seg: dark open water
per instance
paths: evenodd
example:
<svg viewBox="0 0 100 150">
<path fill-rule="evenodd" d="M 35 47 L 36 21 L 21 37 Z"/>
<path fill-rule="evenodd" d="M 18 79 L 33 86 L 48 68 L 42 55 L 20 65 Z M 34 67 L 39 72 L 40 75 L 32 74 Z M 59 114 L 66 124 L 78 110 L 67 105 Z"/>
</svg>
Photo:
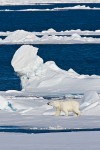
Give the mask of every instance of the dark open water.
<svg viewBox="0 0 100 150">
<path fill-rule="evenodd" d="M 81 128 L 77 129 L 79 128 L 73 129 L 55 129 L 57 130 L 53 129 L 31 129 L 31 127 L 17 126 L 0 126 L 0 132 L 16 133 L 24 133 L 31 134 L 35 133 L 33 134 L 47 133 L 51 133 L 66 132 L 88 132 L 93 131 L 91 132 L 95 131 L 93 132 L 97 131 L 100 131 L 100 128 Z"/>
<path fill-rule="evenodd" d="M 12 31 L 20 29 L 23 29 L 29 31 L 37 31 L 37 32 L 49 29 L 49 28 L 53 28 L 57 31 L 61 31 L 74 29 L 89 30 L 95 30 L 100 29 L 100 11 L 98 10 L 70 10 L 66 11 L 46 11 L 40 12 L 42 11 L 30 12 L 8 12 L 4 11 L 3 13 L 1 10 L 0 15 L 0 31 Z"/>
<path fill-rule="evenodd" d="M 26 5 L 22 6 L 22 5 L 17 6 L 19 5 L 15 6 L 0 6 L 0 8 L 1 10 L 6 9 L 16 10 L 29 9 L 48 9 L 59 8 L 68 7 L 72 7 L 78 5 L 83 5 L 88 6 L 92 8 L 94 7 L 99 8 L 100 7 L 100 3 L 81 3 L 83 4 L 79 3 L 56 3 L 54 4 L 52 3 L 47 5 L 45 4 L 40 5 L 42 4 L 39 5 L 38 4 L 36 5 Z"/>
<path fill-rule="evenodd" d="M 77 29 L 86 30 L 96 30 L 100 29 L 100 11 L 98 10 L 70 10 L 66 11 L 59 11 L 51 12 L 53 11 L 47 12 L 48 11 L 38 12 L 5 12 L 0 11 L 0 31 L 14 31 L 20 29 L 26 30 L 29 31 L 37 31 L 37 32 L 51 28 L 53 28 L 58 31 L 65 30 Z M 77 72 L 81 74 L 90 74 L 88 75 L 95 74 L 100 75 L 100 44 L 86 44 L 82 45 L 78 44 L 74 45 L 33 45 L 39 47 L 39 50 L 38 55 L 42 57 L 45 63 L 45 61 L 51 60 L 55 61 L 57 65 L 63 69 L 67 70 L 70 68 L 72 68 Z M 21 89 L 20 84 L 19 78 L 17 77 L 12 68 L 10 63 L 13 56 L 15 52 L 20 46 L 21 45 L 0 45 L 0 90 L 7 90 L 14 89 L 19 90 Z M 42 8 L 67 7 L 77 5 L 75 4 L 57 4 L 59 5 L 39 6 L 6 6 L 0 7 L 0 9 L 22 9 Z M 100 7 L 100 4 L 89 4 L 89 6 L 94 7 Z"/>
</svg>

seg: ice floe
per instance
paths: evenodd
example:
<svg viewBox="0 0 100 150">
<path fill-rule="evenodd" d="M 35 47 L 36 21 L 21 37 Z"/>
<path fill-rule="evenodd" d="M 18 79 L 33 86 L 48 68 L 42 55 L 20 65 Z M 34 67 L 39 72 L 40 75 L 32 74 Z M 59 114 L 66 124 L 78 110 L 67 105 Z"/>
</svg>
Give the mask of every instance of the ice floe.
<svg viewBox="0 0 100 150">
<path fill-rule="evenodd" d="M 83 30 L 79 29 L 75 30 L 71 30 L 59 31 L 59 32 L 55 30 L 52 28 L 50 28 L 50 29 L 42 31 L 43 32 L 32 32 L 36 35 L 69 35 L 76 34 L 76 33 L 80 35 L 100 35 L 100 30 L 91 31 L 87 30 Z"/>
<path fill-rule="evenodd" d="M 87 30 L 75 29 L 77 30 L 71 30 L 59 31 L 59 32 L 52 28 L 49 28 L 51 29 L 40 31 L 42 32 L 34 32 L 36 31 L 31 32 L 23 30 L 9 31 L 4 32 L 2 31 L 0 32 L 0 36 L 9 36 L 15 34 L 19 34 L 17 33 L 22 34 L 20 33 L 24 34 L 22 33 L 28 34 L 41 35 L 41 36 L 44 35 L 69 35 L 76 34 L 76 33 L 80 35 L 100 35 L 100 30 L 91 31 Z"/>
<path fill-rule="evenodd" d="M 16 43 L 21 42 L 29 42 L 30 40 L 30 42 L 38 39 L 38 37 L 37 37 L 33 34 L 30 32 L 29 32 L 22 30 L 16 30 L 16 31 L 7 36 L 4 40 L 5 44 L 7 42 L 11 42 L 13 40 L 14 43 L 18 42 Z"/>
<path fill-rule="evenodd" d="M 21 0 L 16 0 L 18 1 L 14 0 L 0 0 L 0 5 L 30 5 L 39 3 L 43 4 L 44 3 L 99 3 L 100 1 L 100 0 L 76 0 L 78 1 L 74 0 L 67 0 L 69 1 L 63 0 L 49 0 L 51 1 L 47 0 L 42 1 L 44 0 L 23 0 L 25 1 Z"/>
<path fill-rule="evenodd" d="M 9 34 L 8 35 L 6 38 L 2 39 L 0 39 L 0 44 L 76 44 L 78 43 L 83 44 L 88 43 L 86 44 L 91 43 L 100 43 L 100 38 L 89 37 L 83 36 L 85 37 L 80 36 L 83 34 L 84 35 L 86 34 L 87 35 L 91 34 L 89 35 L 97 35 L 99 34 L 100 36 L 100 32 L 99 30 L 93 31 L 88 31 L 74 30 L 57 32 L 53 29 L 50 29 L 46 31 L 43 31 L 40 33 L 24 31 L 25 30 L 17 30 L 13 32 L 6 32 L 5 34 L 1 32 L 1 35 Z M 42 37 L 38 37 L 38 35 L 42 35 Z"/>
<path fill-rule="evenodd" d="M 18 10 L 8 9 L 1 9 L 0 11 L 60 11 L 73 10 L 100 10 L 100 8 L 98 7 L 93 7 L 82 5 L 75 5 L 77 6 L 69 7 L 61 7 L 63 8 L 58 7 L 50 9 L 49 8 L 43 9 L 18 9 L 20 10 L 16 9 Z"/>
<path fill-rule="evenodd" d="M 26 92 L 25 93 L 24 91 L 23 96 L 16 97 L 16 94 L 18 93 L 14 93 L 13 97 L 10 97 L 10 92 L 8 97 L 5 92 L 4 94 L 6 98 L 6 102 L 5 103 L 5 98 L 2 97 L 2 100 L 4 101 L 0 101 L 1 103 L 2 108 L 0 109 L 2 110 L 10 112 L 13 112 L 21 115 L 25 115 L 40 116 L 40 119 L 43 116 L 53 116 L 55 111 L 53 108 L 53 107 L 47 105 L 48 99 L 44 99 L 43 97 L 32 97 L 28 96 L 28 97 L 25 96 Z M 97 92 L 95 91 L 86 91 L 82 96 L 81 98 L 75 98 L 73 99 L 80 102 L 81 117 L 80 118 L 85 115 L 86 116 L 100 116 L 100 98 Z M 56 98 L 56 100 L 58 99 L 66 100 L 70 99 L 69 100 L 73 98 L 73 95 L 70 96 L 72 97 L 66 97 L 65 99 L 61 98 Z M 69 117 L 68 118 L 73 116 L 72 113 L 69 113 Z M 48 100 L 55 100 L 55 98 Z M 61 113 L 61 116 L 65 114 Z M 35 120 L 36 122 L 36 117 Z M 1 95 L 0 97 L 1 99 Z M 52 119 L 54 119 L 53 117 Z"/>
<path fill-rule="evenodd" d="M 19 76 L 21 80 L 22 89 L 26 91 L 42 92 L 49 93 L 83 93 L 88 90 L 94 90 L 100 92 L 100 76 L 92 75 L 93 76 L 86 75 L 82 75 L 78 74 L 73 70 L 71 69 L 67 71 L 65 70 L 60 69 L 53 61 L 48 61 L 44 63 L 42 58 L 37 55 L 38 49 L 38 48 L 28 45 L 23 45 L 18 49 L 14 55 L 11 63 L 15 71 Z"/>
</svg>

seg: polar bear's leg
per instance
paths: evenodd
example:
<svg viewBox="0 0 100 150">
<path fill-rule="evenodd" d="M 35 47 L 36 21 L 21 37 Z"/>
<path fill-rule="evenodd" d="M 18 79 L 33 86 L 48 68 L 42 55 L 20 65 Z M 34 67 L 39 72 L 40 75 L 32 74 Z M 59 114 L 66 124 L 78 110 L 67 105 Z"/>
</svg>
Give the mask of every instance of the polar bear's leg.
<svg viewBox="0 0 100 150">
<path fill-rule="evenodd" d="M 55 116 L 59 116 L 61 112 L 61 110 L 57 109 L 56 108 Z"/>
<path fill-rule="evenodd" d="M 80 116 L 81 112 L 80 114 L 80 110 L 74 110 L 74 113 L 78 116 Z"/>
<path fill-rule="evenodd" d="M 67 110 L 63 110 L 63 112 L 64 112 L 67 117 L 68 115 L 68 111 Z"/>
</svg>

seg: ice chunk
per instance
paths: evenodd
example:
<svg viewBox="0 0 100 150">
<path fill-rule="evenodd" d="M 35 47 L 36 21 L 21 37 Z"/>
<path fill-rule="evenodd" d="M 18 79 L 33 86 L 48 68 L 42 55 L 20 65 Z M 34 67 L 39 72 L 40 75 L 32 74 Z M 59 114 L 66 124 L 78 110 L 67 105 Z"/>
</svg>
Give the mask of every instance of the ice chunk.
<svg viewBox="0 0 100 150">
<path fill-rule="evenodd" d="M 17 42 L 18 44 L 18 42 L 22 43 L 23 42 L 27 42 L 31 41 L 36 40 L 39 38 L 31 32 L 26 31 L 22 30 L 17 30 L 13 32 L 8 35 L 4 40 L 4 42 L 9 42 L 7 43 L 14 41 L 12 42 Z"/>
<path fill-rule="evenodd" d="M 18 49 L 13 57 L 12 61 L 11 63 L 14 68 L 15 72 L 22 74 L 27 74 L 27 76 L 33 74 L 33 70 L 35 72 L 38 68 L 43 62 L 43 59 L 38 56 L 37 57 L 38 48 L 28 45 L 24 45 L 22 46 Z"/>
<path fill-rule="evenodd" d="M 60 31 L 58 32 L 52 28 L 51 28 L 47 30 L 43 30 L 42 32 L 30 32 L 22 30 L 13 31 L 11 32 L 12 31 L 0 32 L 0 36 L 5 36 L 14 35 L 11 33 L 17 33 L 15 32 L 19 33 L 21 31 L 23 33 L 30 34 L 31 33 L 33 35 L 70 35 L 74 34 L 83 35 L 100 35 L 100 30 L 91 31 L 87 30 L 82 31 L 81 29 L 71 30 Z"/>
<path fill-rule="evenodd" d="M 43 63 L 43 59 L 38 56 L 37 54 L 38 48 L 28 45 L 24 45 L 19 48 L 14 55 L 11 63 L 15 71 L 20 76 L 22 88 L 24 90 L 37 92 L 36 91 L 50 92 L 54 93 L 52 92 L 75 93 L 82 93 L 88 90 L 93 90 L 100 91 L 100 76 L 78 75 L 80 74 L 76 73 L 73 69 L 71 69 L 67 71 L 63 70 L 57 66 L 55 62 L 51 61 L 47 61 L 46 63 Z"/>
<path fill-rule="evenodd" d="M 79 77 L 81 76 L 77 73 L 71 68 L 67 71 L 67 74 L 72 77 Z"/>
<path fill-rule="evenodd" d="M 23 87 L 27 84 L 28 80 L 35 76 L 38 69 L 43 63 L 43 59 L 38 56 L 37 57 L 38 48 L 28 45 L 24 45 L 22 46 L 18 49 L 13 57 L 12 61 L 11 62 L 12 65 L 16 73 L 17 72 L 21 77 L 22 87 Z"/>
<path fill-rule="evenodd" d="M 80 29 L 76 30 L 73 30 L 57 32 L 53 29 L 48 29 L 47 31 L 37 32 L 30 32 L 22 30 L 17 30 L 13 32 L 0 32 L 1 35 L 4 35 L 4 33 L 7 37 L 6 38 L 2 40 L 1 38 L 0 43 L 1 44 L 70 44 L 79 43 L 83 44 L 88 43 L 100 43 L 100 38 L 86 37 L 88 36 L 83 37 L 80 35 L 100 35 L 99 29 L 97 33 L 97 31 L 81 31 Z M 37 35 L 44 35 L 41 37 L 37 37 Z M 71 36 L 66 36 L 69 35 Z"/>
<path fill-rule="evenodd" d="M 45 33 L 49 34 L 56 33 L 56 31 L 52 28 L 49 29 L 45 31 L 42 31 L 42 34 L 46 34 Z"/>
<path fill-rule="evenodd" d="M 11 34 L 13 32 L 8 31 L 6 32 L 0 32 L 0 36 L 7 36 Z"/>
</svg>

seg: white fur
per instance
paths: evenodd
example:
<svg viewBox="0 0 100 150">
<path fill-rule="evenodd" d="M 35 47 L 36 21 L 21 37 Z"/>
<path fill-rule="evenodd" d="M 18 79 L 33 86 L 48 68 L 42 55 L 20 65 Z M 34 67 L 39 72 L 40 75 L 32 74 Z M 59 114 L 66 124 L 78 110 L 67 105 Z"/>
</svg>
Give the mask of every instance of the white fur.
<svg viewBox="0 0 100 150">
<path fill-rule="evenodd" d="M 56 110 L 55 115 L 58 116 L 60 115 L 61 111 L 65 113 L 65 114 L 67 117 L 69 112 L 71 112 L 75 113 L 78 117 L 80 114 L 80 106 L 79 102 L 78 102 L 74 100 L 62 101 L 64 100 L 53 100 L 55 101 L 51 101 L 47 104 L 56 108 Z"/>
</svg>

